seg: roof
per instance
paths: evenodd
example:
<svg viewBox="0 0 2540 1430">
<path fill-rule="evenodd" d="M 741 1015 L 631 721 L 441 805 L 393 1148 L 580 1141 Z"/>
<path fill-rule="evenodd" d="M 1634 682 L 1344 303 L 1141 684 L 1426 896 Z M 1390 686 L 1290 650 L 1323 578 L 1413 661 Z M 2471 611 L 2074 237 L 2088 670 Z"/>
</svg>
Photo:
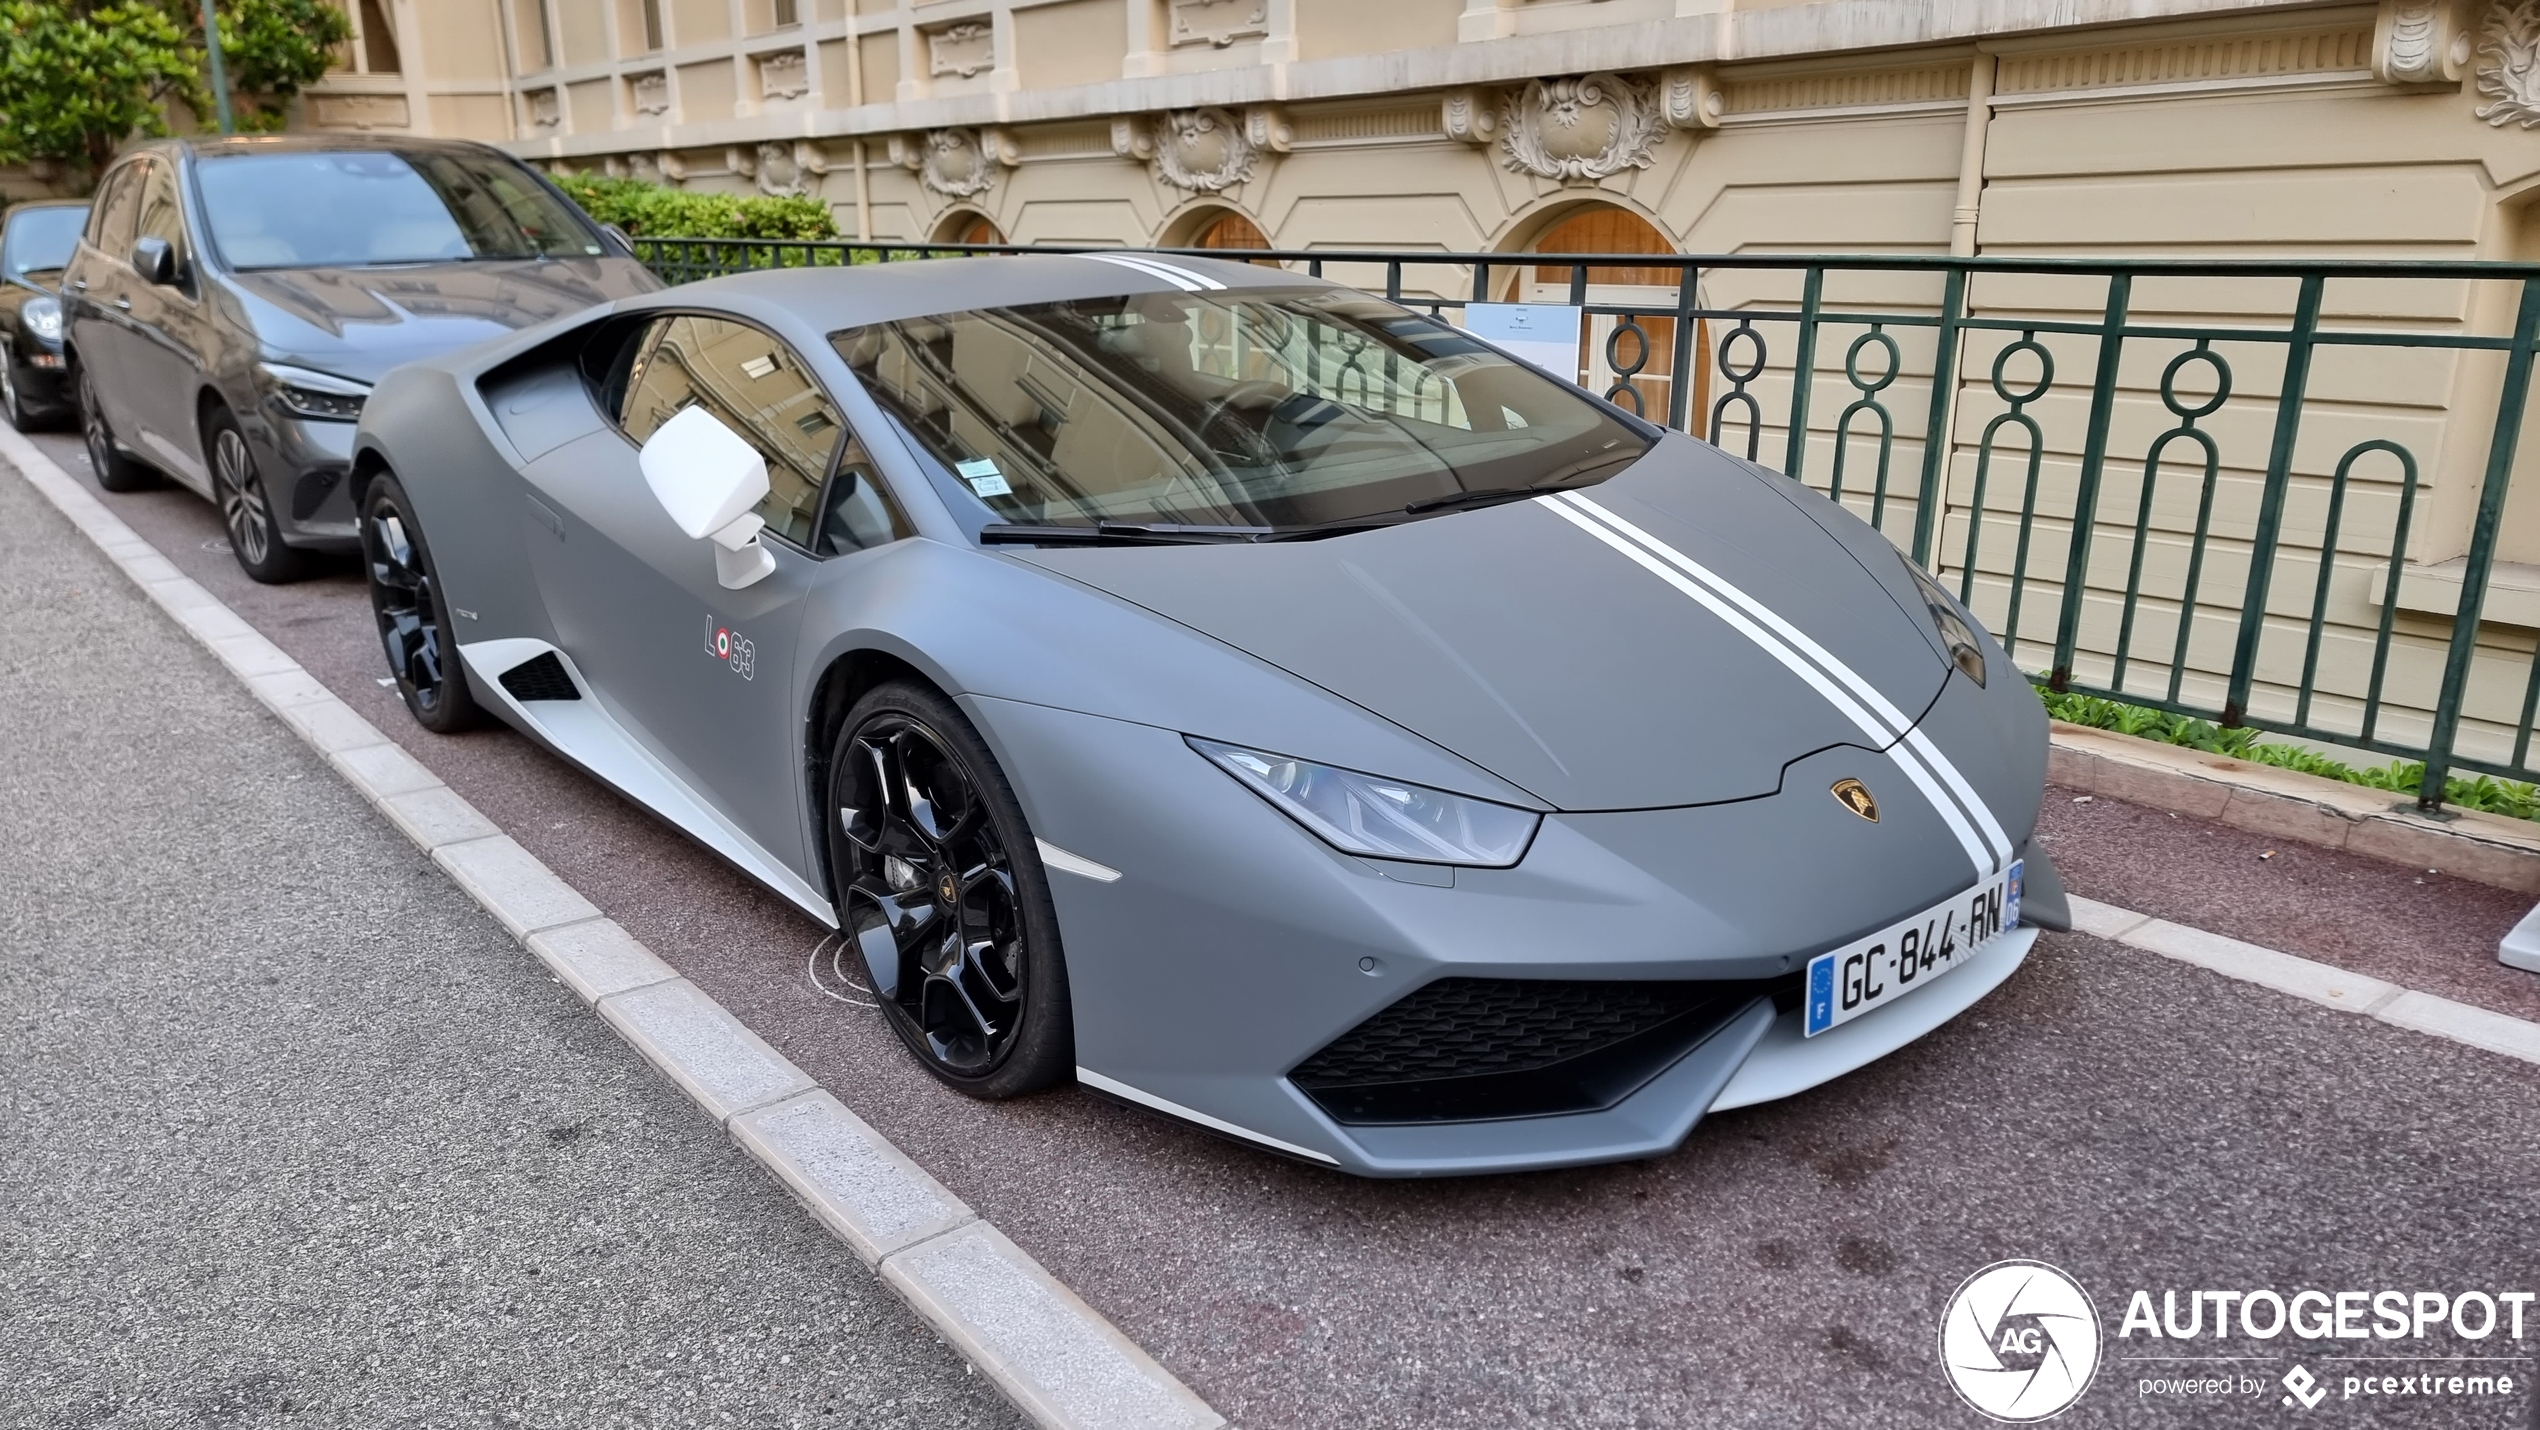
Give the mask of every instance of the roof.
<svg viewBox="0 0 2540 1430">
<path fill-rule="evenodd" d="M 994 256 L 829 267 L 758 270 L 676 287 L 649 301 L 666 307 L 708 304 L 722 295 L 779 310 L 800 321 L 828 329 L 903 318 L 1096 297 L 1208 289 L 1323 289 L 1341 286 L 1322 279 L 1241 262 L 1108 250 L 1097 253 Z"/>
<path fill-rule="evenodd" d="M 181 149 L 200 157 L 247 153 L 375 152 L 467 152 L 508 158 L 501 150 L 470 141 L 359 133 L 305 132 L 277 134 L 180 136 L 156 141 L 142 148 L 157 150 Z"/>
</svg>

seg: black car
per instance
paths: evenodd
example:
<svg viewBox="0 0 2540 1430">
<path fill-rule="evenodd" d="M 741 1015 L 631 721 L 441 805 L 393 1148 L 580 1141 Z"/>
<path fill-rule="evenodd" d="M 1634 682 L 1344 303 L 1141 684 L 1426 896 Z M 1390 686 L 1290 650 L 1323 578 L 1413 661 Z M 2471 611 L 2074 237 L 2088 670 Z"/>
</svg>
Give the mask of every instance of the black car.
<svg viewBox="0 0 2540 1430">
<path fill-rule="evenodd" d="M 81 201 L 24 203 L 9 209 L 0 230 L 0 413 L 12 427 L 29 431 L 66 413 L 71 407 L 64 357 L 64 316 L 55 290 L 85 224 L 89 205 Z"/>
<path fill-rule="evenodd" d="M 345 480 L 355 425 L 371 385 L 394 366 L 659 286 L 619 236 L 596 225 L 541 176 L 498 150 L 469 143 L 314 135 L 175 139 L 142 146 L 106 172 L 63 282 L 69 367 L 93 468 L 108 491 L 134 490 L 163 472 L 221 506 L 237 561 L 257 581 L 294 580 L 315 551 L 356 549 L 356 522 Z"/>
</svg>

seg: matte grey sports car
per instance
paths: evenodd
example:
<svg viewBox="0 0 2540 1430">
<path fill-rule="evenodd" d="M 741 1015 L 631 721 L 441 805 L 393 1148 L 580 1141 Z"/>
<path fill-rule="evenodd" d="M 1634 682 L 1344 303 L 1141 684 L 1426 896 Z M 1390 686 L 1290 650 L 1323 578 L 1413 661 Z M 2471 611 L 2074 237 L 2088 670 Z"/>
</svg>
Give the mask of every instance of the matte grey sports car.
<svg viewBox="0 0 2540 1430">
<path fill-rule="evenodd" d="M 993 1098 L 1069 1080 L 1295 1157 L 1368 1175 L 1421 1176 L 1571 1165 L 1668 1152 L 1706 1111 L 1785 1097 L 1881 1057 L 1957 1014 L 2011 974 L 2066 901 L 2031 833 L 2043 783 L 2046 725 L 2024 678 L 1960 606 L 1866 525 L 1795 483 L 1620 412 L 1448 326 L 1347 288 L 1242 264 L 1106 253 L 753 273 L 628 300 L 389 373 L 364 409 L 352 471 L 383 645 L 413 714 L 446 731 L 489 711 L 611 784 L 845 935 L 910 1052 L 951 1087 Z"/>
</svg>

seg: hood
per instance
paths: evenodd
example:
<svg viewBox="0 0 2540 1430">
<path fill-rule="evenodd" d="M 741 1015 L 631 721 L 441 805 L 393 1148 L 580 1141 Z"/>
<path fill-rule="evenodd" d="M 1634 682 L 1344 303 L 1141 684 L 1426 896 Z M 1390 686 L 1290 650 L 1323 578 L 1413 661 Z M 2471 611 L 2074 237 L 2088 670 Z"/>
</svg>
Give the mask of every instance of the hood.
<svg viewBox="0 0 2540 1430">
<path fill-rule="evenodd" d="M 275 270 L 231 275 L 227 281 L 239 296 L 245 319 L 267 357 L 374 384 L 387 370 L 407 361 L 430 357 L 623 297 L 654 291 L 661 286 L 641 264 L 625 258 L 574 258 L 345 268 Z"/>
<path fill-rule="evenodd" d="M 1674 807 L 1770 795 L 1788 762 L 1834 745 L 1873 743 L 1820 693 L 1719 615 L 1536 499 L 1318 541 L 1260 545 L 1017 550 L 1012 554 L 1222 640 L 1435 742 L 1563 811 Z M 1767 479 L 1694 442 L 1672 437 L 1621 475 L 1581 493 L 1746 593 L 1835 655 L 1911 719 L 1929 708 L 1950 673 L 1926 614 Z"/>
</svg>

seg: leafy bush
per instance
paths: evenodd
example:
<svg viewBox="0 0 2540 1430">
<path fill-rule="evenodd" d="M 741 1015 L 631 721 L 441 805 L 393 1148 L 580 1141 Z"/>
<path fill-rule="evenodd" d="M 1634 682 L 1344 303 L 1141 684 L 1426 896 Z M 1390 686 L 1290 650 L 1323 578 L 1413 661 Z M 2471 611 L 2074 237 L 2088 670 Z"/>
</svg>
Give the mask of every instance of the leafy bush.
<svg viewBox="0 0 2540 1430">
<path fill-rule="evenodd" d="M 778 239 L 826 239 L 838 235 L 834 218 L 822 200 L 811 196 L 743 196 L 678 189 L 636 180 L 590 175 L 558 176 L 557 185 L 596 221 L 618 225 L 631 235 L 664 238 Z"/>
<path fill-rule="evenodd" d="M 2199 718 L 2095 696 L 2050 690 L 2037 687 L 2049 714 L 2055 719 L 2410 796 L 2418 794 L 2425 773 L 2422 762 L 2393 761 L 2388 766 L 2357 768 L 2305 747 L 2259 741 L 2260 732 L 2246 727 L 2226 728 Z M 2445 802 L 2451 806 L 2540 821 L 2540 786 L 2482 776 L 2446 778 Z"/>
</svg>

